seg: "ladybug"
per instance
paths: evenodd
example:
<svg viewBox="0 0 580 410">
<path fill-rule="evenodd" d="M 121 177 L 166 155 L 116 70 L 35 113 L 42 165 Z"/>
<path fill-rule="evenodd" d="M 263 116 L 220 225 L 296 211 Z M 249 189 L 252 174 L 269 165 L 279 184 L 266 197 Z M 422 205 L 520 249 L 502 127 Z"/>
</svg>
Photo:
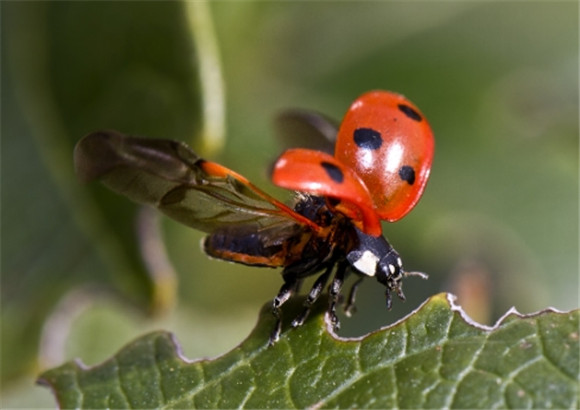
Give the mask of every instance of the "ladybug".
<svg viewBox="0 0 580 410">
<path fill-rule="evenodd" d="M 362 95 L 351 105 L 338 129 L 332 121 L 321 115 L 307 111 L 289 111 L 278 120 L 288 141 L 305 135 L 311 144 L 327 148 L 290 148 L 275 161 L 272 172 L 273 184 L 296 191 L 293 204 L 288 206 L 262 191 L 241 175 L 217 163 L 202 159 L 183 143 L 164 139 L 152 139 L 125 135 L 116 131 L 97 131 L 86 136 L 76 145 L 74 155 L 76 172 L 83 181 L 99 179 L 111 189 L 137 202 L 153 205 L 171 218 L 209 234 L 202 240 L 202 248 L 210 257 L 249 265 L 282 268 L 283 284 L 272 303 L 272 311 L 277 320 L 269 341 L 272 345 L 279 339 L 282 326 L 282 305 L 298 290 L 304 278 L 319 274 L 305 301 L 304 311 L 292 321 L 293 328 L 301 325 L 332 276 L 329 287 L 330 301 L 328 314 L 335 331 L 341 326 L 335 312 L 345 278 L 351 273 L 359 276 L 345 301 L 345 311 L 348 316 L 353 312 L 357 287 L 365 276 L 374 277 L 385 286 L 386 308 L 391 309 L 393 291 L 403 301 L 402 279 L 407 276 L 427 277 L 424 273 L 404 271 L 401 257 L 382 234 L 381 220 L 392 222 L 404 217 L 416 204 L 422 194 L 428 179 L 434 151 L 434 139 L 429 124 L 419 110 L 403 96 L 388 91 L 372 91 Z"/>
</svg>

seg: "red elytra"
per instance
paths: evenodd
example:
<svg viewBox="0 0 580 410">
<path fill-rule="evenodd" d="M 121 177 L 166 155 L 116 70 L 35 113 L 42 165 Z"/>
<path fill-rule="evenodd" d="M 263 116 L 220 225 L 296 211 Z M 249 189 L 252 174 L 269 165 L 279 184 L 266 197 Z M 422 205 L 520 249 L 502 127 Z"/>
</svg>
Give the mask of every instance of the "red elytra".
<svg viewBox="0 0 580 410">
<path fill-rule="evenodd" d="M 434 138 L 430 126 L 417 107 L 400 94 L 384 91 L 372 91 L 362 95 L 349 108 L 339 128 L 334 157 L 318 151 L 303 149 L 290 150 L 281 155 L 274 167 L 272 179 L 276 185 L 286 188 L 339 199 L 347 204 L 340 209 L 355 221 L 359 220 L 365 233 L 374 236 L 382 234 L 379 219 L 391 222 L 401 219 L 415 206 L 422 194 L 428 179 L 434 152 Z M 344 180 L 334 180 L 330 171 L 343 176 Z"/>
<path fill-rule="evenodd" d="M 355 221 L 362 221 L 360 229 L 373 236 L 378 236 L 382 234 L 381 224 L 373 207 L 371 197 L 367 189 L 358 176 L 332 156 L 322 151 L 296 148 L 285 151 L 276 162 L 272 174 L 272 181 L 277 185 L 284 188 L 310 193 L 321 196 L 337 198 L 347 203 L 340 207 L 340 211 Z"/>
<path fill-rule="evenodd" d="M 354 171 L 365 184 L 372 198 L 375 210 L 381 219 L 391 222 L 401 219 L 415 206 L 422 194 L 428 180 L 434 152 L 434 139 L 432 131 L 427 121 L 417 107 L 402 95 L 385 91 L 371 91 L 362 95 L 350 106 L 339 128 L 335 151 L 335 157 L 348 168 Z"/>
</svg>

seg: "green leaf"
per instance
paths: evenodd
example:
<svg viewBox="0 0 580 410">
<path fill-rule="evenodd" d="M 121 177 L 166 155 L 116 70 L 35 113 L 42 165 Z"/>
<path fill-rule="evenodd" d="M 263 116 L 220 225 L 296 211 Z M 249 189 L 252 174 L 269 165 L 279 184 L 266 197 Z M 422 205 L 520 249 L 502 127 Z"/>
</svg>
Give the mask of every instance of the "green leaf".
<svg viewBox="0 0 580 410">
<path fill-rule="evenodd" d="M 453 296 L 440 294 L 431 298 L 415 312 L 403 320 L 358 339 L 340 339 L 328 332 L 322 312 L 324 304 L 318 303 L 312 317 L 302 327 L 285 331 L 277 345 L 268 348 L 268 337 L 274 323 L 268 304 L 264 307 L 255 331 L 238 347 L 217 359 L 190 361 L 184 358 L 172 334 L 161 332 L 151 333 L 131 343 L 109 360 L 98 366 L 87 368 L 78 360 L 44 373 L 39 380 L 53 389 L 60 407 L 97 408 L 108 407 L 157 408 L 303 408 L 307 407 L 408 408 L 506 408 L 569 408 L 578 406 L 579 346 L 579 311 L 565 313 L 548 310 L 532 315 L 521 315 L 512 310 L 492 328 L 477 326 L 453 302 Z M 300 311 L 300 301 L 294 301 L 285 312 L 286 318 Z"/>
</svg>

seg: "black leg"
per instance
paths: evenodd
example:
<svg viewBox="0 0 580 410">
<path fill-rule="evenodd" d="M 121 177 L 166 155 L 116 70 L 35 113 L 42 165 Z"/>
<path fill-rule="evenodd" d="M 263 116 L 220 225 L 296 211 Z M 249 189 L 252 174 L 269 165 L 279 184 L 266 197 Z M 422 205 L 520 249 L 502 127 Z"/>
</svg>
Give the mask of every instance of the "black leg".
<svg viewBox="0 0 580 410">
<path fill-rule="evenodd" d="M 356 311 L 355 301 L 358 288 L 364 279 L 364 276 L 360 276 L 355 282 L 352 286 L 350 290 L 349 295 L 344 308 L 344 311 L 347 317 L 351 317 Z"/>
<path fill-rule="evenodd" d="M 387 309 L 390 310 L 391 310 L 392 306 L 392 298 L 390 293 L 391 291 L 388 287 L 385 292 L 386 304 Z"/>
<path fill-rule="evenodd" d="M 340 322 L 336 314 L 336 305 L 343 285 L 346 272 L 347 265 L 344 263 L 339 263 L 335 275 L 331 284 L 329 288 L 330 302 L 328 313 L 334 330 L 337 331 L 340 329 Z"/>
<path fill-rule="evenodd" d="M 406 299 L 405 295 L 404 294 L 401 286 L 400 285 L 395 289 L 397 294 L 397 295 L 401 301 L 402 299 L 403 303 Z"/>
<path fill-rule="evenodd" d="M 311 310 L 312 306 L 316 301 L 319 297 L 323 290 L 333 269 L 333 265 L 330 265 L 323 274 L 318 277 L 310 291 L 307 298 L 304 303 L 305 308 L 301 314 L 293 320 L 292 325 L 293 327 L 297 327 L 302 325 L 306 319 Z"/>
<path fill-rule="evenodd" d="M 276 343 L 279 339 L 281 331 L 282 320 L 281 315 L 281 307 L 292 295 L 296 290 L 299 285 L 298 279 L 294 275 L 290 275 L 292 276 L 285 277 L 285 282 L 280 289 L 279 293 L 274 299 L 272 303 L 272 312 L 276 319 L 276 323 L 274 329 L 270 335 L 269 344 L 270 346 Z"/>
</svg>

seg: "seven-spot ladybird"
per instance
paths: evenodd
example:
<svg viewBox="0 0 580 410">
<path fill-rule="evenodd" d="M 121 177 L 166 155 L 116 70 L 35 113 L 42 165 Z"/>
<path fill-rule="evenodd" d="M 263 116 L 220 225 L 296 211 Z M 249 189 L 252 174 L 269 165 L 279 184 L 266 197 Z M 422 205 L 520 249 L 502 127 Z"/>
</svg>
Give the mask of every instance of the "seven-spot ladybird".
<svg viewBox="0 0 580 410">
<path fill-rule="evenodd" d="M 273 312 L 278 320 L 270 338 L 270 345 L 278 340 L 281 330 L 281 306 L 297 291 L 305 277 L 320 273 L 306 299 L 304 311 L 291 324 L 295 327 L 301 325 L 334 271 L 329 290 L 330 297 L 329 316 L 336 330 L 340 326 L 335 311 L 344 280 L 350 272 L 359 275 L 345 302 L 345 313 L 350 314 L 354 305 L 356 289 L 364 276 L 373 276 L 386 287 L 386 304 L 391 309 L 391 291 L 403 300 L 402 279 L 406 276 L 427 277 L 422 273 L 404 271 L 400 257 L 382 234 L 380 220 L 394 221 L 404 216 L 416 203 L 424 190 L 433 156 L 433 136 L 428 123 L 416 107 L 402 96 L 384 91 L 373 91 L 360 96 L 349 109 L 337 133 L 333 124 L 323 116 L 305 111 L 293 111 L 280 118 L 279 124 L 297 125 L 332 142 L 336 139 L 334 153 L 302 148 L 289 149 L 280 156 L 274 165 L 272 179 L 276 185 L 297 191 L 293 205 L 289 207 L 259 189 L 241 175 L 216 163 L 203 160 L 184 144 L 169 140 L 132 137 L 113 131 L 98 131 L 85 136 L 75 147 L 75 168 L 82 180 L 100 179 L 105 185 L 137 202 L 153 205 L 172 218 L 209 234 L 202 242 L 203 249 L 211 257 L 255 266 L 282 267 L 283 285 L 273 301 Z"/>
</svg>

